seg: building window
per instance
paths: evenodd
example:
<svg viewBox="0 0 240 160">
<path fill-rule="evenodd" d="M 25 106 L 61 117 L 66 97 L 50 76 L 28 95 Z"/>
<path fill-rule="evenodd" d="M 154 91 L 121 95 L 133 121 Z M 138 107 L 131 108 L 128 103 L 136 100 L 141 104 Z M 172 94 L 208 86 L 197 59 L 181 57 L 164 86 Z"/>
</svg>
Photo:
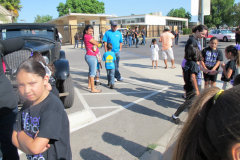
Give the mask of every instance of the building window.
<svg viewBox="0 0 240 160">
<path fill-rule="evenodd" d="M 140 18 L 140 22 L 145 22 L 145 18 Z"/>
<path fill-rule="evenodd" d="M 122 22 L 123 25 L 125 23 L 125 19 L 123 19 Z"/>
<path fill-rule="evenodd" d="M 139 22 L 139 18 L 135 18 L 136 23 L 138 23 Z"/>
<path fill-rule="evenodd" d="M 128 22 L 126 23 L 131 23 L 130 19 L 125 20 Z"/>
<path fill-rule="evenodd" d="M 118 20 L 118 24 L 121 24 L 121 20 Z"/>
<path fill-rule="evenodd" d="M 135 23 L 135 19 L 131 19 L 131 23 Z"/>
</svg>

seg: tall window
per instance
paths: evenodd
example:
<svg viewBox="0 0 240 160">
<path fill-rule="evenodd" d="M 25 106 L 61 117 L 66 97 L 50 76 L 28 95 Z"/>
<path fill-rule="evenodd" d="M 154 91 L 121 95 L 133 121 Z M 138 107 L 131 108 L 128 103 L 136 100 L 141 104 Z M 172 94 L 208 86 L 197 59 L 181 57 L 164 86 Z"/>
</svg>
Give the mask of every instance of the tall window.
<svg viewBox="0 0 240 160">
<path fill-rule="evenodd" d="M 123 19 L 122 22 L 123 25 L 125 23 L 125 19 Z"/>
<path fill-rule="evenodd" d="M 118 20 L 118 24 L 121 24 L 121 20 Z"/>
<path fill-rule="evenodd" d="M 135 22 L 138 23 L 140 21 L 139 18 L 135 18 Z"/>
</svg>

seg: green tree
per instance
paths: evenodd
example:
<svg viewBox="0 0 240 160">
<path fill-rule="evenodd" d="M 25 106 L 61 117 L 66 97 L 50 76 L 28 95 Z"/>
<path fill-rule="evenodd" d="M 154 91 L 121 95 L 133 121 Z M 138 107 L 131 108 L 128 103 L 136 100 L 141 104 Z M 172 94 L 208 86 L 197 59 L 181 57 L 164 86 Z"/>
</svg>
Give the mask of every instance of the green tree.
<svg viewBox="0 0 240 160">
<path fill-rule="evenodd" d="M 217 26 L 215 27 L 219 28 L 219 26 L 224 24 L 231 25 L 231 18 L 233 10 L 232 9 L 234 2 L 234 0 L 211 0 L 211 15 L 207 16 L 204 16 L 204 24 L 210 27 Z M 200 18 L 199 19 L 200 21 Z"/>
<path fill-rule="evenodd" d="M 192 16 L 190 12 L 186 12 L 186 10 L 185 9 L 181 7 L 182 8 L 176 9 L 172 9 L 168 12 L 167 16 L 176 17 L 183 18 L 187 18 L 189 22 L 190 21 L 191 21 Z"/>
<path fill-rule="evenodd" d="M 13 16 L 13 20 L 11 21 L 15 22 L 14 21 L 16 22 L 19 15 L 19 11 L 21 11 L 21 9 L 23 6 L 19 4 L 21 3 L 20 0 L 0 0 L 0 4 L 6 8 L 8 10 L 15 16 Z"/>
<path fill-rule="evenodd" d="M 149 15 L 153 15 L 152 11 L 150 14 L 149 12 Z"/>
<path fill-rule="evenodd" d="M 240 25 L 240 18 L 239 20 L 240 12 L 240 3 L 236 3 L 238 4 L 234 4 L 234 6 L 232 8 L 233 14 L 232 12 L 231 18 L 229 18 L 232 24 L 230 25 L 232 26 L 236 26 Z"/>
<path fill-rule="evenodd" d="M 35 18 L 34 24 L 35 23 L 44 23 L 49 21 L 53 19 L 51 18 L 54 16 L 45 15 L 47 16 L 43 15 L 41 16 L 39 15 L 38 14 Z"/>
<path fill-rule="evenodd" d="M 94 14 L 101 13 L 105 13 L 105 9 L 104 4 L 103 2 L 99 2 L 98 0 L 67 0 L 65 4 L 61 2 L 59 4 L 57 7 L 57 11 L 59 12 L 59 17 L 65 15 L 65 14 L 69 14 L 69 8 L 71 9 L 71 13 L 90 13 Z"/>
</svg>

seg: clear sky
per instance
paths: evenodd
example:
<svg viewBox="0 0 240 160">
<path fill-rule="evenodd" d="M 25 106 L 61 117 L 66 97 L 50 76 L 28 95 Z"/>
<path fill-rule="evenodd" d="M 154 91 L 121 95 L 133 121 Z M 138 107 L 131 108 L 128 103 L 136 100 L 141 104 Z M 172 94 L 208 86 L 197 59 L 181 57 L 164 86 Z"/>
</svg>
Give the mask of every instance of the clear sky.
<svg viewBox="0 0 240 160">
<path fill-rule="evenodd" d="M 127 16 L 133 14 L 148 14 L 152 12 L 161 12 L 164 17 L 172 8 L 176 9 L 182 7 L 186 9 L 186 11 L 192 12 L 191 11 L 191 0 L 136 0 L 99 0 L 105 3 L 105 13 L 110 15 L 114 14 L 118 16 Z M 53 20 L 54 19 L 58 17 L 58 13 L 56 8 L 60 2 L 66 3 L 66 0 L 21 0 L 21 5 L 23 5 L 23 7 L 19 13 L 19 17 L 18 22 L 20 22 L 20 20 L 26 20 L 27 23 L 33 23 L 34 21 L 34 17 L 36 17 L 36 15 L 48 15 L 53 16 Z M 198 21 L 197 16 L 193 16 L 191 21 L 195 22 Z M 240 2 L 240 0 L 235 0 L 235 4 L 236 3 Z"/>
</svg>

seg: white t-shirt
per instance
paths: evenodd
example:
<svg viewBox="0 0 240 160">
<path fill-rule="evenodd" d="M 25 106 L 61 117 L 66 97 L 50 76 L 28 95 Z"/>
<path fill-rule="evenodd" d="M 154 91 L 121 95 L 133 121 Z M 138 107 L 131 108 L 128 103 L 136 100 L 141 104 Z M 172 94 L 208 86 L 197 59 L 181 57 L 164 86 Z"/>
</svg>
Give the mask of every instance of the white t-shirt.
<svg viewBox="0 0 240 160">
<path fill-rule="evenodd" d="M 58 32 L 59 39 L 62 40 L 63 37 L 62 36 L 60 32 Z"/>
</svg>

